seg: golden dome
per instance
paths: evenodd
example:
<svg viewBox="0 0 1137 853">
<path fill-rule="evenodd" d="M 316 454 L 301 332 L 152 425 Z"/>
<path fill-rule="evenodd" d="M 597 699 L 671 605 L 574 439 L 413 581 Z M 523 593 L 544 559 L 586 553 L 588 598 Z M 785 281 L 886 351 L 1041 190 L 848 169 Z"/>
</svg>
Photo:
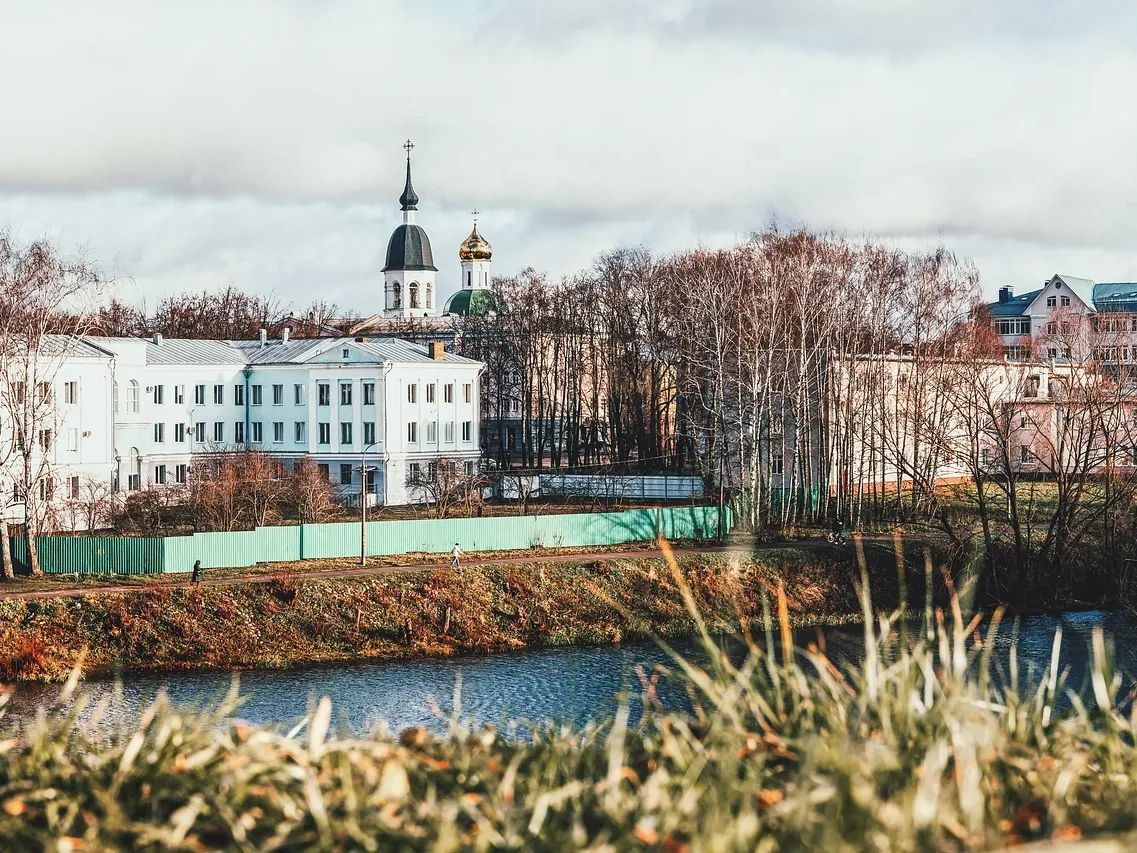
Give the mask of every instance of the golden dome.
<svg viewBox="0 0 1137 853">
<path fill-rule="evenodd" d="M 486 261 L 490 260 L 492 256 L 492 246 L 479 234 L 476 221 L 470 234 L 459 247 L 459 256 L 461 261 L 481 260 Z"/>
</svg>

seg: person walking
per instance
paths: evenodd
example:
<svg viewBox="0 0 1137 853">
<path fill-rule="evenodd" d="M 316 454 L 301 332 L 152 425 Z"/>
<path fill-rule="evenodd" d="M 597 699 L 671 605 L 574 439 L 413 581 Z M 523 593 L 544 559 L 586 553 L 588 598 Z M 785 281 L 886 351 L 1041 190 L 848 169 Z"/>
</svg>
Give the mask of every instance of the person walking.
<svg viewBox="0 0 1137 853">
<path fill-rule="evenodd" d="M 201 559 L 195 561 L 192 572 L 191 581 L 194 584 L 200 584 L 202 578 Z"/>
<path fill-rule="evenodd" d="M 460 557 L 465 555 L 460 546 L 456 541 L 451 551 L 452 560 L 449 568 L 456 569 L 460 568 Z"/>
</svg>

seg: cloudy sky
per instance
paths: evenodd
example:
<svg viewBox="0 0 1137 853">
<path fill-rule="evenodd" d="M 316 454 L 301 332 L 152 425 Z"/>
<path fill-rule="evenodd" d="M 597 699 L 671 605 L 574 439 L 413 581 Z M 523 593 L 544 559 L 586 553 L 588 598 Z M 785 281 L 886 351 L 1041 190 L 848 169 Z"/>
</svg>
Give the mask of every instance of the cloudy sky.
<svg viewBox="0 0 1137 853">
<path fill-rule="evenodd" d="M 730 244 L 776 217 L 918 247 L 941 241 L 977 262 L 989 291 L 1006 282 L 1025 289 L 1057 271 L 1104 280 L 1137 280 L 1137 4 L 1124 0 L 420 0 L 263 0 L 170 2 L 0 0 L 0 78 L 6 82 L 0 135 L 0 224 L 26 239 L 47 235 L 69 251 L 81 248 L 122 279 L 122 295 L 133 300 L 230 284 L 301 306 L 320 296 L 367 313 L 378 308 L 381 255 L 399 214 L 404 138 L 412 137 L 420 220 L 432 238 L 443 293 L 458 283 L 457 249 L 476 206 L 500 274 L 531 265 L 557 276 L 581 268 L 606 247 L 645 243 L 659 250 Z"/>
</svg>

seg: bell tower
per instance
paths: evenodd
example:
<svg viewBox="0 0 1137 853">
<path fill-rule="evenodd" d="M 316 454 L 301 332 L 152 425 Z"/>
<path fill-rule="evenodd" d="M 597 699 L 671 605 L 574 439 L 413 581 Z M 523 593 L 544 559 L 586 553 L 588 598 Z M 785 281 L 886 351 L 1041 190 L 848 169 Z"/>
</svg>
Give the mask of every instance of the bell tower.
<svg viewBox="0 0 1137 853">
<path fill-rule="evenodd" d="M 413 188 L 411 176 L 411 152 L 415 145 L 408 139 L 403 146 L 406 153 L 406 179 L 404 189 L 399 199 L 404 221 L 393 232 L 388 244 L 384 269 L 384 316 L 388 318 L 438 316 L 438 298 L 435 279 L 437 269 L 434 264 L 429 239 L 424 229 L 415 222 L 419 198 Z"/>
</svg>

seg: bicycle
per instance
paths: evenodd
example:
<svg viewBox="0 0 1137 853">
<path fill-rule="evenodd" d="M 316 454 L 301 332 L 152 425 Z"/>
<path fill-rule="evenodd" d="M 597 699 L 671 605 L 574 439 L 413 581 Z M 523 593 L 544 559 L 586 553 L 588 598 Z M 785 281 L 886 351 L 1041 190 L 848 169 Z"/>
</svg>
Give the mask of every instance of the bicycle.
<svg viewBox="0 0 1137 853">
<path fill-rule="evenodd" d="M 827 535 L 827 541 L 831 544 L 841 546 L 847 544 L 847 539 L 844 533 L 837 533 L 830 531 Z"/>
</svg>

